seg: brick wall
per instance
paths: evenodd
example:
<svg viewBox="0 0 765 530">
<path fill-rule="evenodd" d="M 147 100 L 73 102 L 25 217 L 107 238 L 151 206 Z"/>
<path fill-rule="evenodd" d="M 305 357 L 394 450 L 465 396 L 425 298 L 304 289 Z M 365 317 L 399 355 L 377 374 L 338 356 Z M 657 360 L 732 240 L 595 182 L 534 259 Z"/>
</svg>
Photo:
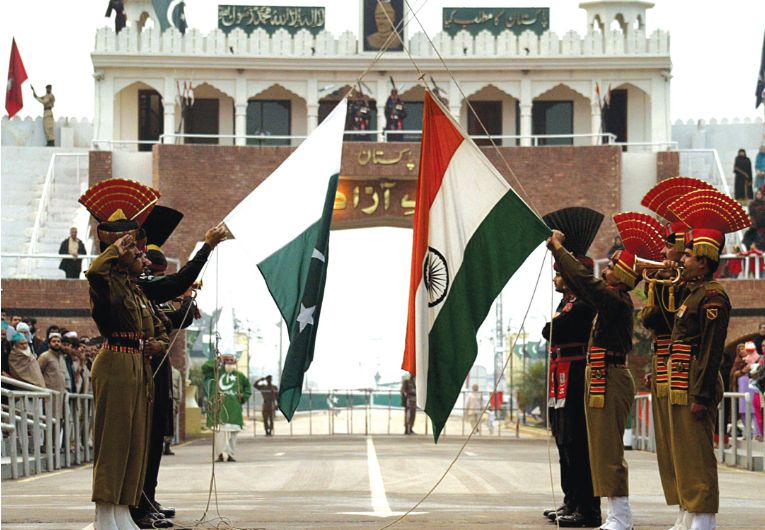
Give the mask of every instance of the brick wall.
<svg viewBox="0 0 765 530">
<path fill-rule="evenodd" d="M 672 177 L 679 175 L 679 152 L 675 151 L 665 151 L 657 153 L 657 182 Z"/>
</svg>

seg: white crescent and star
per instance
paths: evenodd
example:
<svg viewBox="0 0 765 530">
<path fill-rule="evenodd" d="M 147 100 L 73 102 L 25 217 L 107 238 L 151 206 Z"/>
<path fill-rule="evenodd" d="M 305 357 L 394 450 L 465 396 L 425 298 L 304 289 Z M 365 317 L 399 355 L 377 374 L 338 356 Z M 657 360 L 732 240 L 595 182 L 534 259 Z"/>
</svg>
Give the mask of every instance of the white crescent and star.
<svg viewBox="0 0 765 530">
<path fill-rule="evenodd" d="M 313 325 L 314 323 L 313 315 L 317 306 L 305 307 L 301 302 L 300 312 L 296 319 L 299 324 L 299 332 L 302 332 L 307 325 Z"/>
<path fill-rule="evenodd" d="M 220 376 L 219 381 L 219 387 L 222 392 L 227 392 L 233 389 L 237 379 L 236 374 L 225 373 Z"/>
</svg>

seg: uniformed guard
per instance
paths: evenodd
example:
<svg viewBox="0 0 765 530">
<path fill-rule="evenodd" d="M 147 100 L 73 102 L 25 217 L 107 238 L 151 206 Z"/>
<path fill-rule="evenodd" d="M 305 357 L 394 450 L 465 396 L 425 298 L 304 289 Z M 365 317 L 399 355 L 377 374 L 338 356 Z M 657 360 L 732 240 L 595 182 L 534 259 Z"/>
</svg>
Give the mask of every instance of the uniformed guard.
<svg viewBox="0 0 765 530">
<path fill-rule="evenodd" d="M 647 215 L 633 213 L 614 216 L 625 250 L 616 251 L 602 273 L 602 280 L 598 279 L 563 246 L 566 235 L 555 229 L 548 242 L 565 283 L 575 295 L 596 308 L 597 312 L 590 336 L 585 374 L 585 409 L 588 437 L 588 448 L 594 495 L 609 498 L 608 515 L 601 529 L 614 530 L 632 530 L 632 515 L 629 503 L 628 470 L 624 456 L 623 435 L 628 414 L 632 406 L 635 392 L 634 382 L 626 363 L 632 344 L 634 307 L 629 293 L 641 278 L 635 268 L 637 256 L 657 256 L 661 248 L 660 225 Z"/>
<path fill-rule="evenodd" d="M 167 260 L 161 248 L 184 217 L 182 213 L 169 207 L 156 205 L 141 227 L 145 241 L 149 274 L 142 275 L 138 280 L 140 287 L 155 306 L 160 317 L 167 319 L 168 332 L 188 327 L 198 313 L 193 297 L 188 293 L 214 247 L 226 237 L 223 228 L 211 228 L 206 234 L 205 243 L 192 259 L 175 274 L 165 275 Z M 156 499 L 157 478 L 164 446 L 164 437 L 174 433 L 174 421 L 172 391 L 172 371 L 169 359 L 161 356 L 151 358 L 151 368 L 154 375 L 155 395 L 149 442 L 147 469 L 140 504 L 131 510 L 131 515 L 140 528 L 166 528 L 173 525 L 166 519 L 174 518 L 176 512 L 175 508 L 161 505 Z M 175 308 L 170 301 L 181 297 L 180 307 Z"/>
<path fill-rule="evenodd" d="M 686 239 L 686 249 L 682 260 L 683 276 L 687 284 L 687 293 L 676 313 L 671 339 L 669 366 L 669 433 L 671 453 L 674 462 L 679 502 L 692 516 L 691 530 L 707 530 L 716 528 L 716 514 L 719 508 L 719 489 L 713 437 L 717 407 L 722 398 L 723 385 L 719 370 L 723 353 L 731 307 L 729 299 L 722 285 L 711 278 L 718 265 L 726 234 L 747 228 L 750 224 L 750 219 L 742 207 L 733 199 L 715 190 L 696 190 L 684 195 L 669 205 L 669 209 L 682 221 L 692 228 Z"/>
<path fill-rule="evenodd" d="M 107 340 L 95 359 L 92 369 L 92 381 L 94 396 L 94 460 L 92 500 L 96 503 L 95 529 L 100 530 L 137 529 L 127 508 L 138 504 L 144 479 L 153 387 L 151 370 L 146 357 L 163 355 L 169 344 L 167 335 L 151 304 L 135 281 L 145 265 L 143 255 L 134 243 L 138 230 L 158 198 L 158 194 L 150 188 L 126 179 L 111 179 L 94 185 L 79 200 L 99 222 L 97 230 L 102 252 L 92 263 L 86 274 L 90 287 L 91 313 L 100 332 Z"/>
<path fill-rule="evenodd" d="M 647 383 L 650 388 L 656 452 L 661 483 L 667 505 L 679 505 L 674 465 L 669 444 L 669 413 L 668 392 L 669 386 L 667 366 L 671 334 L 676 310 L 685 295 L 685 282 L 670 267 L 666 270 L 653 272 L 646 285 L 646 304 L 641 312 L 642 325 L 653 333 L 652 371 L 647 376 Z M 672 263 L 674 267 L 679 266 L 685 249 L 685 234 L 690 228 L 669 209 L 669 205 L 684 194 L 699 189 L 714 189 L 709 183 L 690 177 L 673 177 L 662 181 L 652 188 L 641 200 L 641 204 L 665 219 L 663 259 Z M 690 525 L 690 516 L 683 506 L 679 506 L 678 516 L 670 530 L 686 530 Z"/>
<path fill-rule="evenodd" d="M 548 403 L 552 431 L 558 448 L 562 489 L 564 494 L 563 505 L 556 510 L 545 510 L 544 515 L 562 527 L 601 526 L 600 498 L 594 496 L 590 468 L 584 402 L 587 343 L 595 314 L 595 308 L 576 296 L 566 285 L 560 273 L 556 272 L 554 279 L 555 290 L 564 294 L 551 323 L 547 323 L 542 332 L 543 337 L 550 343 L 551 353 L 549 376 L 549 394 Z M 588 208 L 572 207 L 549 213 L 542 218 L 548 226 L 566 233 L 566 244 L 573 254 L 589 271 L 593 271 L 594 263 L 586 254 L 600 227 L 604 215 Z"/>
<path fill-rule="evenodd" d="M 52 85 L 46 85 L 46 93 L 42 96 L 38 96 L 33 86 L 32 89 L 34 98 L 43 105 L 44 112 L 43 115 L 43 127 L 46 140 L 46 146 L 55 146 L 55 124 L 52 112 L 52 110 L 55 104 L 55 97 L 52 93 Z"/>
<path fill-rule="evenodd" d="M 416 415 L 417 406 L 416 397 L 416 390 L 415 381 L 413 377 L 406 375 L 402 378 L 402 383 L 400 391 L 402 403 L 404 410 L 404 422 L 405 430 L 404 434 L 408 435 L 415 434 L 413 427 Z"/>
<path fill-rule="evenodd" d="M 267 436 L 273 436 L 275 410 L 278 406 L 278 387 L 272 383 L 272 376 L 268 375 L 255 381 L 253 385 L 261 394 L 263 399 L 262 408 L 262 412 L 265 434 Z"/>
</svg>

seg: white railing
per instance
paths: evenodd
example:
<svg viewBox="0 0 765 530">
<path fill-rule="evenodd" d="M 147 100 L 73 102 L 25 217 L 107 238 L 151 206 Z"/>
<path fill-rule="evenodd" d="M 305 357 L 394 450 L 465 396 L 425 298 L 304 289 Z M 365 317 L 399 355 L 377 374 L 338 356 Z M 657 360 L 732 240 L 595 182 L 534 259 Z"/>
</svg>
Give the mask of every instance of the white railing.
<svg viewBox="0 0 765 530">
<path fill-rule="evenodd" d="M 29 246 L 28 250 L 30 254 L 36 254 L 38 249 L 40 233 L 42 225 L 47 218 L 48 207 L 56 175 L 56 163 L 59 158 L 75 157 L 76 161 L 76 171 L 78 184 L 81 180 L 81 170 L 80 159 L 89 157 L 87 153 L 55 153 L 51 155 L 50 163 L 47 170 L 40 199 L 36 213 Z M 27 273 L 29 273 L 29 264 L 27 261 Z"/>
<path fill-rule="evenodd" d="M 708 182 L 727 195 L 732 196 L 728 182 L 720 160 L 718 151 L 715 149 L 680 149 L 679 171 L 680 175 L 694 177 Z"/>
<path fill-rule="evenodd" d="M 127 145 L 132 146 L 162 144 L 175 144 L 185 139 L 244 140 L 253 140 L 264 143 L 255 146 L 273 146 L 270 142 L 279 141 L 285 141 L 284 146 L 296 146 L 305 139 L 307 135 L 271 135 L 209 134 L 175 133 L 162 133 L 158 140 L 126 140 L 94 139 L 91 143 L 93 149 L 102 149 L 106 146 L 110 147 Z M 469 135 L 472 140 L 482 140 L 491 139 L 499 146 L 503 146 L 503 140 L 512 140 L 518 143 L 528 140 L 529 146 L 545 146 L 545 140 L 563 139 L 571 140 L 571 146 L 576 139 L 590 139 L 589 145 L 595 144 L 629 146 L 635 145 L 660 147 L 661 146 L 676 147 L 676 142 L 652 143 L 617 143 L 615 134 L 610 133 L 578 133 L 572 134 L 501 135 Z M 375 130 L 346 130 L 343 134 L 347 137 L 360 137 L 357 141 L 386 142 L 419 142 L 422 133 L 421 129 L 394 130 L 377 129 Z"/>
<path fill-rule="evenodd" d="M 725 392 L 718 409 L 718 431 L 719 439 L 717 451 L 718 461 L 729 465 L 744 467 L 748 470 L 764 470 L 763 462 L 765 458 L 765 447 L 761 438 L 755 442 L 753 434 L 754 411 L 753 406 L 752 394 L 748 392 Z M 745 407 L 743 426 L 742 439 L 738 437 L 739 405 L 739 399 L 744 399 Z M 730 422 L 726 426 L 725 417 L 726 401 L 730 412 Z M 761 418 L 765 412 L 765 403 L 760 393 L 761 410 L 759 412 Z M 739 443 L 743 441 L 743 455 L 739 454 Z"/>
<path fill-rule="evenodd" d="M 27 267 L 17 267 L 16 274 L 5 275 L 9 267 L 3 266 L 3 278 L 11 277 L 16 278 L 32 278 L 31 267 L 28 266 L 29 260 L 52 260 L 71 259 L 70 254 L 38 253 L 34 254 L 30 253 L 14 253 L 10 252 L 0 254 L 1 260 L 12 259 L 27 263 Z M 88 263 L 100 255 L 98 254 L 83 254 L 78 256 L 78 258 L 84 260 L 82 271 L 87 270 Z M 175 271 L 179 270 L 181 266 L 180 258 L 174 257 L 166 257 L 167 262 L 175 266 Z"/>
<path fill-rule="evenodd" d="M 93 460 L 92 440 L 93 396 L 89 394 L 60 393 L 2 375 L 2 394 L 4 403 L 2 407 L 3 457 L 8 456 L 10 467 L 10 477 L 15 479 L 21 476 L 30 476 L 88 462 Z M 58 406 L 54 403 L 58 399 L 62 399 L 60 423 L 57 417 Z"/>
<path fill-rule="evenodd" d="M 348 30 L 337 37 L 324 30 L 315 36 L 306 30 L 300 30 L 294 36 L 285 30 L 277 30 L 271 36 L 264 29 L 256 29 L 250 35 L 238 27 L 227 34 L 218 28 L 205 35 L 193 28 L 182 34 L 174 28 L 163 31 L 158 28 L 125 28 L 116 34 L 113 28 L 104 27 L 97 30 L 94 55 L 116 54 L 222 56 L 230 57 L 265 56 L 301 59 L 315 57 L 357 56 L 366 59 L 374 53 L 362 52 L 356 35 Z M 583 36 L 572 30 L 560 36 L 550 30 L 540 35 L 527 31 L 519 35 L 507 30 L 497 35 L 485 31 L 474 37 L 464 30 L 453 36 L 441 32 L 433 35 L 432 41 L 442 56 L 468 56 L 534 58 L 605 56 L 651 56 L 668 57 L 670 53 L 670 40 L 668 31 L 656 30 L 648 36 L 641 30 L 629 30 L 626 35 L 620 31 L 590 32 Z M 409 38 L 408 49 L 413 56 L 435 58 L 435 53 L 423 32 L 417 32 Z"/>
</svg>

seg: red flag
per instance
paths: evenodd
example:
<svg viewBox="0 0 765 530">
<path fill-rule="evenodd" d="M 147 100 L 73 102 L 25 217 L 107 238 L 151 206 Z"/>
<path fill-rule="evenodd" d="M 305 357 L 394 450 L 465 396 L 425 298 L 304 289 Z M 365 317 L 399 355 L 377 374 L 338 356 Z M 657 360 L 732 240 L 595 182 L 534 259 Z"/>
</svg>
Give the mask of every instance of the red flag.
<svg viewBox="0 0 765 530">
<path fill-rule="evenodd" d="M 5 107 L 9 118 L 11 118 L 20 111 L 23 106 L 23 99 L 21 86 L 23 82 L 27 80 L 27 75 L 20 55 L 14 39 L 13 38 L 10 58 L 6 91 Z"/>
</svg>

